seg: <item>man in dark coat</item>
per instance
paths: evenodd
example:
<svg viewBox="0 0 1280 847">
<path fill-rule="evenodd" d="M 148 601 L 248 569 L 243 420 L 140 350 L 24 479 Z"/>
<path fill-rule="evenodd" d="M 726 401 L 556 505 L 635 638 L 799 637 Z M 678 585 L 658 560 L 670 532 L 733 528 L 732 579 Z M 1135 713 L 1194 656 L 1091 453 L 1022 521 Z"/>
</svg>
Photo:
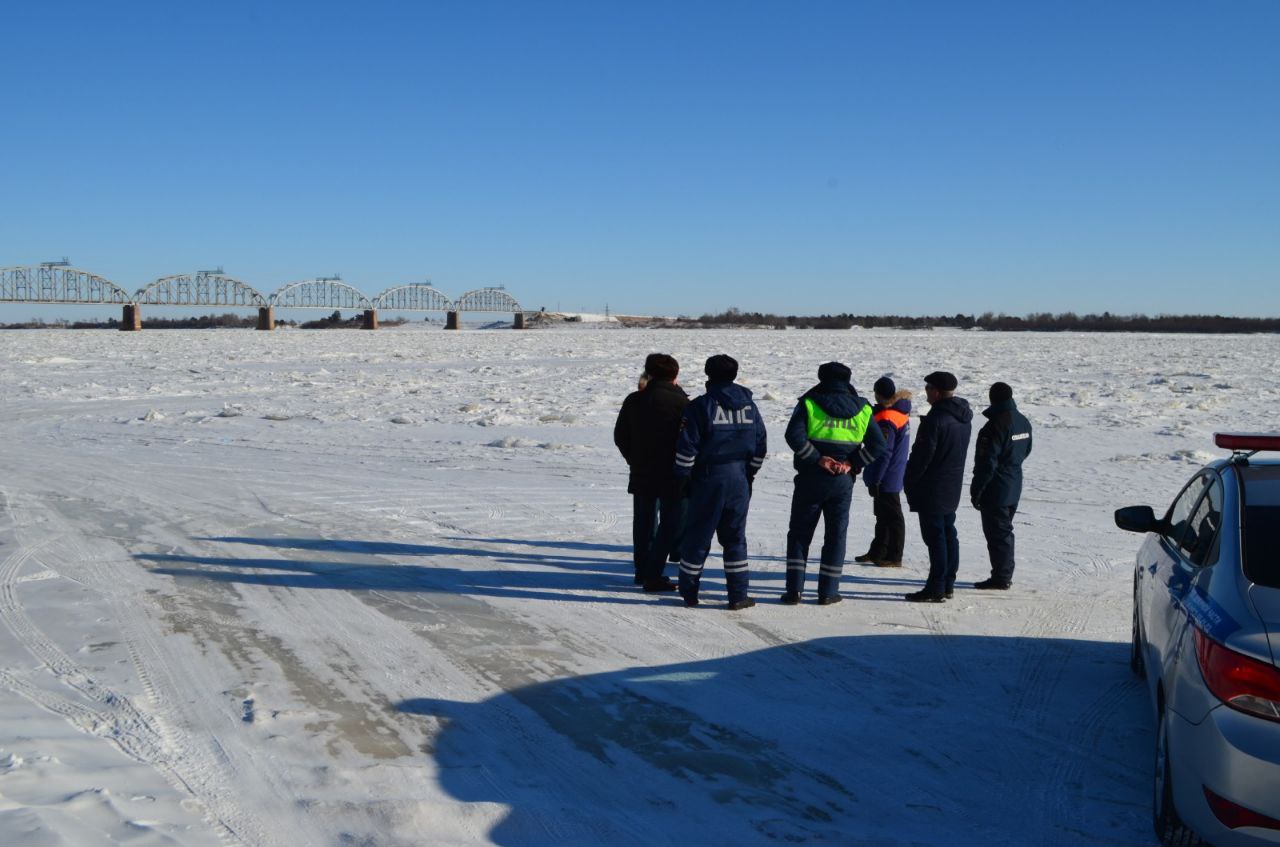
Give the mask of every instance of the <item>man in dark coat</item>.
<svg viewBox="0 0 1280 847">
<path fill-rule="evenodd" d="M 839 583 L 843 568 L 853 480 L 859 470 L 880 457 L 885 447 L 880 429 L 872 424 L 872 406 L 857 394 L 852 385 L 850 368 L 838 362 L 828 362 L 818 368 L 819 383 L 802 395 L 786 428 L 786 441 L 793 451 L 793 462 L 796 469 L 787 544 L 786 588 L 781 600 L 786 605 L 799 604 L 805 578 L 809 548 L 820 516 L 824 522 L 824 540 L 821 552 L 818 586 L 818 603 L 823 606 L 840 602 Z"/>
<path fill-rule="evenodd" d="M 710 357 L 705 364 L 707 393 L 693 400 L 686 409 L 676 447 L 674 471 L 677 477 L 690 479 L 688 517 L 681 552 L 679 589 L 686 606 L 697 606 L 701 574 L 713 537 L 718 536 L 723 547 L 724 566 L 730 611 L 753 607 L 754 601 L 748 595 L 749 577 L 745 529 L 750 497 L 750 482 L 763 464 L 767 448 L 765 425 L 749 390 L 735 383 L 738 367 L 736 360 L 722 354 Z"/>
<path fill-rule="evenodd" d="M 676 381 L 679 363 L 667 354 L 650 354 L 645 363 L 644 388 L 631 394 L 625 399 L 615 424 L 614 442 L 630 467 L 628 490 L 633 496 L 633 560 L 635 568 L 634 582 L 643 586 L 646 592 L 674 591 L 677 585 L 662 573 L 668 558 L 675 550 L 683 530 L 686 503 L 683 496 L 683 480 L 677 479 L 673 471 L 676 443 L 684 410 L 690 399 Z"/>
<path fill-rule="evenodd" d="M 911 391 L 898 391 L 892 379 L 886 376 L 878 379 L 873 388 L 876 400 L 873 412 L 873 422 L 883 435 L 887 445 L 886 451 L 864 470 L 863 480 L 873 500 L 873 509 L 876 522 L 873 540 L 866 554 L 854 558 L 857 562 L 884 567 L 901 567 L 905 536 L 905 525 L 900 498 L 910 445 Z"/>
<path fill-rule="evenodd" d="M 977 435 L 974 472 L 970 488 L 971 503 L 980 511 L 992 569 L 990 578 L 976 583 L 974 588 L 1004 590 L 1010 587 L 1014 569 L 1014 544 L 1013 523 L 1022 490 L 1022 463 L 1032 450 L 1031 424 L 1018 410 L 1013 398 L 1012 388 L 1004 382 L 996 382 L 989 390 L 990 406 L 983 413 L 988 419 Z"/>
<path fill-rule="evenodd" d="M 930 564 L 929 576 L 923 589 L 905 596 L 911 602 L 942 602 L 952 594 L 959 563 L 959 546 L 954 522 L 963 489 L 964 466 L 971 434 L 972 410 L 966 400 L 953 396 L 959 382 L 952 373 L 938 371 L 925 376 L 926 398 L 932 409 L 921 421 L 904 475 L 904 488 L 911 511 L 917 512 L 922 536 L 929 552 Z"/>
</svg>

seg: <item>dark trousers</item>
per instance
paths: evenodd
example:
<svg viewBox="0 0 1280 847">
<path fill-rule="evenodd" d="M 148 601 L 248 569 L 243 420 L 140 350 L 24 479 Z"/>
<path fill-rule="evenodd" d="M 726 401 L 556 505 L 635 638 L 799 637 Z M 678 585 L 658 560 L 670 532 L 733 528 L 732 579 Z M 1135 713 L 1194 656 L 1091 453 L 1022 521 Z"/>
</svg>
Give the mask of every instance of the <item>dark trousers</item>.
<svg viewBox="0 0 1280 847">
<path fill-rule="evenodd" d="M 955 525 L 956 513 L 930 513 L 920 512 L 918 516 L 922 538 L 929 552 L 930 568 L 924 591 L 931 594 L 942 594 L 953 589 L 959 565 L 959 545 Z"/>
<path fill-rule="evenodd" d="M 681 546 L 681 560 L 679 578 L 679 593 L 686 599 L 697 599 L 702 571 L 713 539 L 718 536 L 722 545 L 726 586 L 730 602 L 746 599 L 748 593 L 749 577 L 745 530 L 750 494 L 747 478 L 740 465 L 725 465 L 691 481 L 685 534 Z"/>
<path fill-rule="evenodd" d="M 1018 507 L 1014 506 L 982 508 L 981 513 L 982 526 L 990 558 L 992 578 L 1005 583 L 1011 583 L 1015 564 L 1014 558 L 1015 544 L 1013 529 L 1013 520 Z"/>
<path fill-rule="evenodd" d="M 901 562 L 905 541 L 905 522 L 901 505 L 900 492 L 881 492 L 873 499 L 873 510 L 876 521 L 874 538 L 869 549 L 870 557 L 877 561 Z"/>
<path fill-rule="evenodd" d="M 684 528 L 687 501 L 680 497 L 667 498 L 641 494 L 633 494 L 633 561 L 636 579 L 642 581 L 661 579 L 668 557 L 677 554 Z"/>
<path fill-rule="evenodd" d="M 796 476 L 787 539 L 786 591 L 800 593 L 805 580 L 809 549 L 820 517 L 824 523 L 824 537 L 819 568 L 818 593 L 820 597 L 837 596 L 846 552 L 846 540 L 853 485 L 853 477 L 846 474 L 834 476 L 822 471 L 821 475 L 804 473 Z"/>
</svg>

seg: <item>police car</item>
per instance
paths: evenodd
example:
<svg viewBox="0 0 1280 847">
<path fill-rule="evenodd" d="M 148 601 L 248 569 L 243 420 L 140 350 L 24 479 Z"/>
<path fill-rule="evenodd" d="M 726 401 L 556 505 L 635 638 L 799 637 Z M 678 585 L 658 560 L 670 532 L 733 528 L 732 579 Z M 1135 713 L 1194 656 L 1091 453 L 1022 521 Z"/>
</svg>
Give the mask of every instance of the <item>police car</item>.
<svg viewBox="0 0 1280 847">
<path fill-rule="evenodd" d="M 1217 433 L 1214 444 L 1233 451 L 1232 457 L 1210 462 L 1190 479 L 1161 518 L 1148 506 L 1121 508 L 1114 515 L 1121 529 L 1148 534 L 1138 554 L 1135 568 L 1131 663 L 1134 673 L 1146 679 L 1155 709 L 1156 729 L 1153 818 L 1157 837 L 1165 845 L 1239 845 L 1280 844 L 1280 592 L 1280 459 L 1263 459 L 1258 453 L 1280 450 L 1280 435 Z"/>
</svg>

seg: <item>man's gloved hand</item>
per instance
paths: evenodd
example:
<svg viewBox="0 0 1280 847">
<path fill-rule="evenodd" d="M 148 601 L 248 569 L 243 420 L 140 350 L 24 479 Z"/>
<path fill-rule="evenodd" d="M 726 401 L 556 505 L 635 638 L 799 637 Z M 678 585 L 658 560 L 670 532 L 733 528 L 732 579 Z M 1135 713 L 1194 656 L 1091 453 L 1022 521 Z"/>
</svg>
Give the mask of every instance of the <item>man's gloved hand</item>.
<svg viewBox="0 0 1280 847">
<path fill-rule="evenodd" d="M 869 495 L 874 498 L 879 495 L 881 486 L 878 484 L 872 484 L 867 486 Z"/>
</svg>

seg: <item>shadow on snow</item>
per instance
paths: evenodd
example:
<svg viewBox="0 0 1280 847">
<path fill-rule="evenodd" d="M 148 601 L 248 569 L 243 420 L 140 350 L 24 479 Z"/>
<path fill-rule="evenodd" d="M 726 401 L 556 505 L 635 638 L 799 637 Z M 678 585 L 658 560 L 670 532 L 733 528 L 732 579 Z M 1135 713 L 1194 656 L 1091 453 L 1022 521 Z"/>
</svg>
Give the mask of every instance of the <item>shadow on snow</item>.
<svg viewBox="0 0 1280 847">
<path fill-rule="evenodd" d="M 632 584 L 631 558 L 600 558 L 587 556 L 380 541 L 287 537 L 252 537 L 226 536 L 196 538 L 201 541 L 323 553 L 432 558 L 460 557 L 482 559 L 517 568 L 482 570 L 429 564 L 225 557 L 190 554 L 137 554 L 134 558 L 158 565 L 197 565 L 201 568 L 156 567 L 157 574 L 232 583 L 265 585 L 305 589 L 455 592 L 501 597 L 632 604 L 653 603 L 660 598 L 640 594 Z M 857 566 L 845 566 L 846 597 L 877 601 L 901 601 L 900 595 L 855 590 L 858 585 L 921 587 L 924 579 L 870 578 L 860 575 Z M 777 571 L 763 572 L 757 569 L 751 573 L 753 595 L 768 599 L 781 594 L 785 574 Z M 724 588 L 719 557 L 710 557 L 702 582 L 704 599 L 715 604 Z M 623 547 L 562 542 L 458 538 L 471 542 L 579 549 L 631 549 Z M 817 561 L 811 563 L 808 590 L 816 591 Z M 590 596 L 574 595 L 567 591 L 597 591 Z M 675 577 L 676 566 L 670 565 L 667 572 Z M 600 596 L 598 592 L 613 592 L 619 596 Z M 665 602 L 679 602 L 669 594 Z"/>
<path fill-rule="evenodd" d="M 507 691 L 478 704 L 411 698 L 396 705 L 401 712 L 424 717 L 443 786 L 461 801 L 505 804 L 511 810 L 489 835 L 496 844 L 751 844 L 769 841 L 852 845 L 1133 844 L 1148 841 L 1151 730 L 1143 689 L 1127 672 L 1127 645 L 1075 640 L 901 634 L 826 638 L 727 657 L 553 680 Z"/>
</svg>

